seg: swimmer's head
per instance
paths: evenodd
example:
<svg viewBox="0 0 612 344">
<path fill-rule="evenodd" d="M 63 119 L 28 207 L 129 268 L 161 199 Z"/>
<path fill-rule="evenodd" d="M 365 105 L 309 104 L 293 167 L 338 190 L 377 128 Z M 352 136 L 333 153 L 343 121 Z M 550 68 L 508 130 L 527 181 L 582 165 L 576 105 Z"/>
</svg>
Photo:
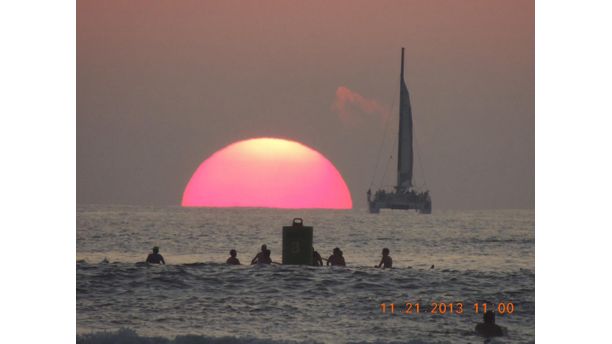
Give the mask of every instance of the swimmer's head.
<svg viewBox="0 0 612 344">
<path fill-rule="evenodd" d="M 230 250 L 230 254 L 232 257 L 236 257 L 237 253 L 238 252 L 234 249 L 232 249 Z"/>
<path fill-rule="evenodd" d="M 337 247 L 333 249 L 333 253 L 336 254 L 340 254 L 340 249 Z"/>
<path fill-rule="evenodd" d="M 261 251 L 264 252 L 266 251 L 267 247 L 266 243 L 265 245 L 264 243 L 261 247 Z"/>
<path fill-rule="evenodd" d="M 390 252 L 391 251 L 387 248 L 383 248 L 382 253 L 383 256 L 388 256 Z"/>
<path fill-rule="evenodd" d="M 159 252 L 159 248 L 160 247 L 156 246 L 155 247 L 154 246 L 152 250 L 153 252 L 154 253 L 158 253 Z"/>
</svg>

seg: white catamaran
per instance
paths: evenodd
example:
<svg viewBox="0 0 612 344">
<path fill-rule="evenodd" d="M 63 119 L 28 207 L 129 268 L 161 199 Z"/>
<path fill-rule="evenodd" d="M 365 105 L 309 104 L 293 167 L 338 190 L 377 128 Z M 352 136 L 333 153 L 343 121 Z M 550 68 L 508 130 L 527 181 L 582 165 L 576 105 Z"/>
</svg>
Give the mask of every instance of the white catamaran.
<svg viewBox="0 0 612 344">
<path fill-rule="evenodd" d="M 412 209 L 424 214 L 431 214 L 432 208 L 432 204 L 431 197 L 428 190 L 420 191 L 416 190 L 413 186 L 413 125 L 411 108 L 409 94 L 404 78 L 404 48 L 402 48 L 401 57 L 400 92 L 399 117 L 398 155 L 397 175 L 397 182 L 393 191 L 377 190 L 373 198 L 370 188 L 367 193 L 367 197 L 370 213 L 379 213 L 380 209 L 386 208 L 393 209 Z"/>
</svg>

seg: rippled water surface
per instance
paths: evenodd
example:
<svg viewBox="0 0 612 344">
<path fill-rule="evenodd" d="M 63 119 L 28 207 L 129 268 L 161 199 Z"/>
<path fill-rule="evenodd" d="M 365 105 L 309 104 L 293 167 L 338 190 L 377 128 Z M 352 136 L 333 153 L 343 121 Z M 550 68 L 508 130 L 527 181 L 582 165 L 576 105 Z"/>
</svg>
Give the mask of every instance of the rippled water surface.
<svg viewBox="0 0 612 344">
<path fill-rule="evenodd" d="M 508 328 L 508 335 L 492 342 L 529 342 L 534 340 L 534 212 L 522 210 L 439 212 L 429 216 L 393 210 L 373 216 L 362 211 L 298 211 L 255 209 L 188 209 L 168 207 L 81 206 L 77 210 L 77 339 L 81 342 L 227 342 L 313 341 L 329 343 L 358 342 L 483 342 L 472 331 L 483 315 L 474 312 L 474 303 L 487 303 L 490 308 L 502 302 L 515 304 L 514 314 L 497 315 L 497 324 Z M 281 226 L 289 225 L 294 217 L 303 217 L 306 225 L 314 226 L 314 246 L 325 258 L 336 245 L 343 250 L 348 266 L 344 268 L 281 266 L 227 266 L 223 264 L 230 248 L 235 248 L 243 264 L 249 262 L 262 243 L 268 244 L 274 261 L 281 262 Z M 463 303 L 464 314 L 433 314 L 428 310 L 434 302 Z M 160 246 L 168 266 L 151 266 L 141 263 L 153 245 Z M 394 270 L 380 270 L 372 267 L 380 260 L 380 250 L 389 247 L 394 261 Z M 421 303 L 420 314 L 401 314 L 406 302 Z M 381 312 L 380 303 L 395 304 L 395 314 Z"/>
</svg>

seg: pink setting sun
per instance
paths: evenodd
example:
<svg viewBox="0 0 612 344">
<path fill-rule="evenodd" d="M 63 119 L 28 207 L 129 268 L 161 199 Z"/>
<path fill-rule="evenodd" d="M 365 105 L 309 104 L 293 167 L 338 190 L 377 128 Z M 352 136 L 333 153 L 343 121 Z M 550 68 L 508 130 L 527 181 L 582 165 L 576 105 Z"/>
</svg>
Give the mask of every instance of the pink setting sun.
<svg viewBox="0 0 612 344">
<path fill-rule="evenodd" d="M 233 143 L 216 152 L 202 163 L 195 172 L 186 187 L 183 195 L 182 206 L 189 207 L 243 207 L 348 209 L 352 208 L 352 199 L 348 188 L 342 176 L 332 163 L 319 152 L 298 142 L 274 138 L 254 138 Z"/>
</svg>

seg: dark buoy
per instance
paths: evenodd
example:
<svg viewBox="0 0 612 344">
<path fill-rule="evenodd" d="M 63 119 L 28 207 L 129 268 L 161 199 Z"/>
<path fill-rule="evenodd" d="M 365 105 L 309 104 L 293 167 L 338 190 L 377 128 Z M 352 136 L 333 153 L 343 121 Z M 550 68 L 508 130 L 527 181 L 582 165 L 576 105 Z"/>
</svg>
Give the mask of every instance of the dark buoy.
<svg viewBox="0 0 612 344">
<path fill-rule="evenodd" d="M 300 218 L 294 218 L 293 221 L 292 226 L 284 226 L 282 234 L 282 265 L 313 265 L 313 226 L 303 226 L 303 220 Z"/>
<path fill-rule="evenodd" d="M 486 337 L 492 337 L 503 336 L 506 332 L 504 328 L 495 324 L 495 313 L 490 310 L 483 314 L 483 323 L 476 325 L 475 330 L 479 335 Z"/>
</svg>

